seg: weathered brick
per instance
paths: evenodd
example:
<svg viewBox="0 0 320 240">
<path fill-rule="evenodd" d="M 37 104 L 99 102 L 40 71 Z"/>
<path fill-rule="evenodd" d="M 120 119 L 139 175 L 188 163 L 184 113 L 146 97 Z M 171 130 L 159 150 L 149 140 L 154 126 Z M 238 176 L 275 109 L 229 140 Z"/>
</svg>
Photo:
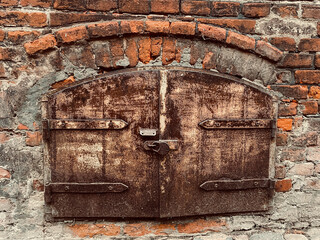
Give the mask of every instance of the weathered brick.
<svg viewBox="0 0 320 240">
<path fill-rule="evenodd" d="M 320 99 L 320 87 L 318 86 L 311 86 L 309 90 L 308 96 L 311 98 L 318 99 Z"/>
<path fill-rule="evenodd" d="M 82 238 L 88 238 L 86 237 L 92 238 L 96 236 L 115 236 L 119 235 L 121 230 L 120 226 L 118 226 L 114 224 L 74 224 L 67 227 L 72 231 L 73 235 Z"/>
<path fill-rule="evenodd" d="M 6 70 L 3 64 L 4 63 L 0 63 L 0 78 L 4 78 L 7 77 Z"/>
<path fill-rule="evenodd" d="M 320 82 L 320 70 L 297 70 L 296 72 L 295 70 L 295 75 L 296 83 L 313 84 L 319 84 Z"/>
<path fill-rule="evenodd" d="M 74 76 L 71 76 L 66 79 L 55 83 L 51 85 L 51 88 L 54 89 L 59 89 L 71 84 L 71 83 L 75 82 L 75 80 Z"/>
<path fill-rule="evenodd" d="M 196 15 L 209 15 L 210 13 L 209 2 L 207 1 L 201 1 L 187 0 L 183 0 L 181 4 L 181 12 L 185 14 Z"/>
<path fill-rule="evenodd" d="M 54 7 L 56 9 L 60 9 L 77 10 L 85 10 L 86 8 L 86 1 L 84 0 L 54 0 L 53 8 Z"/>
<path fill-rule="evenodd" d="M 280 16 L 281 17 L 285 18 L 286 17 L 292 17 L 297 18 L 298 16 L 298 14 L 299 6 L 295 4 L 277 4 L 272 7 L 272 12 Z"/>
<path fill-rule="evenodd" d="M 212 2 L 212 10 L 211 15 L 217 17 L 236 17 L 239 15 L 240 11 L 240 3 L 234 2 Z"/>
<path fill-rule="evenodd" d="M 173 14 L 175 13 L 179 13 L 179 0 L 151 0 L 151 12 L 158 13 L 169 13 Z"/>
<path fill-rule="evenodd" d="M 179 224 L 177 225 L 177 229 L 179 233 L 189 234 L 196 233 L 201 233 L 211 231 L 221 231 L 225 226 L 226 228 L 226 222 L 223 220 L 217 220 L 219 221 L 213 220 L 206 220 L 200 219 L 195 221 L 183 224 Z"/>
<path fill-rule="evenodd" d="M 283 67 L 292 68 L 308 68 L 312 67 L 313 61 L 313 55 L 309 54 L 303 54 L 291 53 L 287 53 L 289 54 L 285 54 L 283 59 L 279 65 L 279 66 Z"/>
<path fill-rule="evenodd" d="M 212 52 L 208 52 L 205 56 L 203 60 L 203 69 L 215 69 L 216 67 L 216 58 L 217 58 L 216 54 Z"/>
<path fill-rule="evenodd" d="M 289 37 L 274 37 L 270 39 L 270 43 L 275 46 L 281 50 L 286 51 L 295 51 L 296 49 L 296 43 L 294 39 Z"/>
<path fill-rule="evenodd" d="M 37 31 L 8 31 L 7 34 L 7 39 L 12 42 L 17 44 L 20 43 L 27 41 L 31 41 L 35 40 L 35 38 L 39 37 L 40 33 Z"/>
<path fill-rule="evenodd" d="M 90 13 L 75 13 L 57 12 L 53 12 L 51 13 L 50 14 L 50 26 L 61 26 L 68 25 L 73 23 L 90 22 L 98 21 L 110 18 L 107 16 L 102 14 Z"/>
<path fill-rule="evenodd" d="M 93 43 L 92 47 L 94 52 L 94 54 L 95 64 L 100 67 L 109 68 L 111 68 L 112 67 L 111 62 L 111 54 L 109 48 L 108 42 L 104 43 L 99 42 Z"/>
<path fill-rule="evenodd" d="M 284 131 L 291 131 L 292 129 L 292 127 L 293 119 L 286 118 L 288 119 L 278 119 L 277 122 L 277 127 L 283 130 Z"/>
<path fill-rule="evenodd" d="M 305 160 L 310 161 L 319 162 L 320 160 L 320 149 L 317 145 L 317 147 L 309 147 L 307 150 L 307 159 Z"/>
<path fill-rule="evenodd" d="M 60 30 L 55 33 L 56 37 L 58 41 L 64 43 L 68 43 L 86 39 L 90 38 L 89 37 L 88 32 L 86 28 L 87 27 L 81 26 L 80 27 L 76 27 L 67 29 Z"/>
<path fill-rule="evenodd" d="M 295 164 L 288 172 L 288 173 L 296 175 L 309 176 L 313 175 L 314 171 L 314 164 L 312 163 L 302 163 L 298 164 Z"/>
<path fill-rule="evenodd" d="M 9 7 L 18 6 L 18 2 L 19 4 L 18 0 L 1 0 L 0 2 L 0 6 L 5 7 Z"/>
<path fill-rule="evenodd" d="M 320 5 L 302 5 L 302 16 L 303 18 L 320 19 Z"/>
<path fill-rule="evenodd" d="M 121 21 L 121 25 L 120 23 L 121 29 L 121 33 L 124 34 L 138 33 L 142 34 L 144 31 L 144 22 L 142 21 Z"/>
<path fill-rule="evenodd" d="M 275 178 L 277 179 L 281 179 L 285 178 L 286 174 L 286 170 L 285 166 L 276 166 L 275 169 Z"/>
<path fill-rule="evenodd" d="M 171 232 L 175 231 L 175 225 L 173 224 L 158 224 L 151 226 L 150 229 L 151 230 L 153 234 L 158 235 L 166 236 L 170 234 Z"/>
<path fill-rule="evenodd" d="M 152 38 L 151 41 L 151 54 L 152 58 L 156 58 L 156 57 L 160 56 L 162 45 L 162 38 L 160 37 L 156 38 Z"/>
<path fill-rule="evenodd" d="M 307 86 L 295 85 L 279 85 L 277 86 L 272 84 L 271 89 L 281 92 L 284 96 L 299 99 L 303 99 L 307 98 L 308 92 L 308 88 Z"/>
<path fill-rule="evenodd" d="M 44 186 L 43 181 L 37 180 L 33 180 L 33 184 L 32 186 L 33 190 L 41 192 L 45 191 L 44 190 Z"/>
<path fill-rule="evenodd" d="M 292 180 L 290 179 L 285 179 L 277 181 L 276 180 L 275 187 L 275 191 L 278 192 L 287 192 L 291 190 L 292 186 Z"/>
<path fill-rule="evenodd" d="M 162 60 L 163 65 L 167 65 L 174 61 L 176 56 L 176 40 L 174 39 L 168 38 L 164 38 L 163 43 Z"/>
<path fill-rule="evenodd" d="M 143 13 L 147 14 L 150 13 L 149 5 L 149 1 L 147 0 L 119 0 L 119 10 L 120 12 L 137 13 Z"/>
<path fill-rule="evenodd" d="M 144 63 L 146 64 L 146 63 L 150 62 L 151 58 L 151 41 L 150 37 L 145 37 L 147 38 L 143 38 L 138 41 L 139 49 L 139 60 Z"/>
<path fill-rule="evenodd" d="M 29 24 L 29 26 L 34 27 L 42 27 L 47 26 L 47 17 L 45 13 L 31 12 L 33 13 L 28 13 L 26 18 Z"/>
<path fill-rule="evenodd" d="M 19 125 L 17 127 L 18 130 L 28 130 L 29 129 L 26 125 L 19 123 Z"/>
<path fill-rule="evenodd" d="M 100 11 L 109 11 L 117 8 L 117 0 L 107 0 L 109 1 L 101 0 L 87 0 L 86 4 L 86 8 L 91 10 Z"/>
<path fill-rule="evenodd" d="M 316 54 L 315 57 L 315 62 L 314 63 L 316 68 L 320 68 L 320 54 Z"/>
<path fill-rule="evenodd" d="M 120 31 L 118 22 L 108 22 L 104 23 L 94 24 L 88 25 L 88 29 L 89 35 L 91 38 L 102 37 L 113 36 L 117 35 Z"/>
<path fill-rule="evenodd" d="M 306 159 L 306 153 L 305 149 L 297 148 L 293 147 L 289 147 L 287 148 L 282 150 L 281 154 L 280 155 L 280 160 L 281 162 L 288 161 L 294 162 L 305 161 Z"/>
<path fill-rule="evenodd" d="M 307 189 L 320 190 L 320 179 L 307 179 L 306 182 L 306 187 Z"/>
<path fill-rule="evenodd" d="M 9 48 L 6 48 L 0 47 L 0 60 L 12 60 L 14 53 L 13 55 L 13 50 Z"/>
<path fill-rule="evenodd" d="M 291 136 L 291 141 L 293 146 L 303 147 L 307 146 L 307 147 L 311 146 L 315 146 L 318 145 L 318 133 L 313 131 L 305 133 L 298 135 Z"/>
<path fill-rule="evenodd" d="M 0 144 L 5 143 L 8 139 L 9 141 L 9 136 L 5 133 L 0 132 Z"/>
<path fill-rule="evenodd" d="M 255 51 L 262 56 L 263 56 L 269 59 L 274 61 L 278 61 L 282 58 L 283 54 L 283 52 L 264 41 L 259 41 L 261 40 L 257 41 L 256 49 Z"/>
<path fill-rule="evenodd" d="M 227 43 L 242 49 L 247 50 L 254 50 L 255 48 L 255 39 L 254 39 L 250 37 L 233 32 L 230 31 L 228 34 L 226 41 Z"/>
<path fill-rule="evenodd" d="M 320 51 L 320 39 L 313 39 L 309 38 L 311 39 L 301 39 L 299 45 L 298 44 L 298 49 L 301 51 Z"/>
<path fill-rule="evenodd" d="M 272 6 L 268 3 L 247 3 L 243 4 L 242 12 L 244 16 L 249 17 L 257 18 L 262 17 L 268 16 L 270 12 L 270 7 Z"/>
<path fill-rule="evenodd" d="M 320 22 L 318 22 L 317 25 L 317 33 L 319 37 L 320 35 Z"/>
<path fill-rule="evenodd" d="M 138 47 L 136 42 L 135 39 L 128 39 L 127 42 L 127 47 L 125 51 L 125 53 L 129 60 L 129 66 L 132 67 L 136 66 L 138 63 Z"/>
<path fill-rule="evenodd" d="M 1 42 L 5 39 L 6 33 L 5 31 L 0 29 L 0 42 Z"/>
<path fill-rule="evenodd" d="M 226 28 L 232 28 L 240 32 L 245 33 L 253 33 L 255 32 L 256 20 L 246 19 L 214 19 L 202 18 L 198 18 L 197 20 L 198 22 L 210 24 L 220 26 Z"/>
<path fill-rule="evenodd" d="M 195 35 L 195 29 L 196 25 L 195 23 L 187 22 L 172 22 L 170 26 L 170 33 L 172 34 L 189 35 Z"/>
<path fill-rule="evenodd" d="M 0 11 L 0 25 L 7 26 L 17 26 L 17 27 L 21 26 L 42 27 L 47 26 L 47 17 L 45 13 L 39 12 L 27 12 L 11 11 L 3 12 L 5 11 Z"/>
<path fill-rule="evenodd" d="M 284 70 L 282 71 L 277 71 L 276 74 L 276 83 L 290 83 L 288 84 L 292 83 L 292 75 L 291 71 Z"/>
<path fill-rule="evenodd" d="M 169 33 L 169 29 L 170 23 L 166 21 L 146 21 L 146 31 L 153 33 Z"/>
<path fill-rule="evenodd" d="M 123 40 L 123 39 L 119 38 L 121 39 L 114 39 L 110 40 L 110 51 L 112 58 L 113 67 L 117 67 L 118 65 L 118 61 L 119 61 L 125 58 L 124 57 Z"/>
<path fill-rule="evenodd" d="M 7 178 L 8 180 L 11 176 L 10 172 L 9 171 L 5 169 L 0 167 L 0 179 Z"/>
<path fill-rule="evenodd" d="M 297 114 L 297 108 L 298 104 L 296 102 L 293 102 L 289 103 L 281 103 L 279 106 L 278 115 L 281 116 L 293 116 Z"/>
<path fill-rule="evenodd" d="M 301 103 L 303 107 L 302 113 L 305 115 L 310 115 L 319 113 L 318 112 L 318 102 L 316 101 L 306 101 Z"/>
<path fill-rule="evenodd" d="M 132 224 L 126 224 L 128 225 L 124 226 L 124 230 L 123 228 L 124 234 L 125 234 L 131 237 L 136 237 L 143 236 L 152 232 L 151 231 L 148 227 L 147 224 L 143 223 L 134 223 Z"/>
<path fill-rule="evenodd" d="M 42 141 L 42 134 L 39 132 L 26 132 L 26 145 L 29 146 L 37 146 L 41 145 Z"/>
<path fill-rule="evenodd" d="M 57 44 L 55 37 L 51 34 L 48 34 L 32 42 L 24 44 L 24 47 L 27 53 L 31 55 L 32 54 L 52 48 L 54 48 Z"/>
<path fill-rule="evenodd" d="M 40 7 L 47 8 L 51 6 L 52 6 L 52 0 L 21 0 L 20 3 L 21 6 L 25 6 Z"/>
<path fill-rule="evenodd" d="M 211 39 L 223 42 L 226 40 L 226 30 L 222 28 L 211 26 L 204 24 L 199 24 L 198 26 L 198 30 L 202 37 L 206 37 Z"/>
</svg>

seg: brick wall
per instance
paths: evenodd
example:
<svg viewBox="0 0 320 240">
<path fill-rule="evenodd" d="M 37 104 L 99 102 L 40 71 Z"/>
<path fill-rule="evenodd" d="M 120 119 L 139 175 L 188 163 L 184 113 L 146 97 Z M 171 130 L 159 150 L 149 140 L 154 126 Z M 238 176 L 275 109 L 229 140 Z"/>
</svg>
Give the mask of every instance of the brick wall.
<svg viewBox="0 0 320 240">
<path fill-rule="evenodd" d="M 319 144 L 320 122 L 319 114 L 320 84 L 320 2 L 316 0 L 298 1 L 270 1 L 138 0 L 0 0 L 0 213 L 0 239 L 73 239 L 90 238 L 107 239 L 111 237 L 122 239 L 134 238 L 145 239 L 248 239 L 252 240 L 265 239 L 320 239 L 320 151 Z M 263 214 L 248 214 L 221 216 L 209 216 L 176 220 L 150 221 L 131 220 L 127 221 L 67 222 L 51 223 L 44 221 L 43 178 L 42 136 L 40 102 L 41 96 L 51 89 L 57 89 L 84 78 L 96 76 L 116 69 L 155 66 L 176 66 L 212 70 L 247 79 L 263 86 L 279 96 L 275 159 L 271 172 L 276 180 L 275 191 L 271 210 Z"/>
</svg>

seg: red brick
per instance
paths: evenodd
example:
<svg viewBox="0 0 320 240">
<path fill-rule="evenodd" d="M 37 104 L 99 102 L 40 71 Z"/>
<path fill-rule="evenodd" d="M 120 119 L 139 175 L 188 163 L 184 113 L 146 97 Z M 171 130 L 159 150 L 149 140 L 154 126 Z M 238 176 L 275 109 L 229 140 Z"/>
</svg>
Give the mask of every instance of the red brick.
<svg viewBox="0 0 320 240">
<path fill-rule="evenodd" d="M 174 61 L 176 57 L 176 40 L 174 39 L 168 38 L 164 38 L 163 45 L 162 57 L 162 61 L 163 65 L 167 65 Z"/>
<path fill-rule="evenodd" d="M 196 233 L 200 233 L 216 231 L 220 231 L 226 227 L 226 222 L 223 220 L 217 220 L 219 221 L 214 220 L 210 220 L 198 219 L 200 220 L 195 220 L 195 221 L 183 224 L 179 224 L 177 225 L 177 229 L 179 233 L 189 234 Z"/>
<path fill-rule="evenodd" d="M 320 82 L 320 70 L 299 70 L 295 71 L 295 78 L 297 83 L 312 84 L 319 84 Z"/>
<path fill-rule="evenodd" d="M 26 145 L 29 146 L 37 146 L 41 145 L 42 141 L 42 136 L 40 132 L 26 132 Z"/>
<path fill-rule="evenodd" d="M 139 60 L 144 63 L 146 64 L 146 63 L 150 62 L 151 58 L 151 40 L 148 36 L 147 38 L 144 38 L 140 39 L 138 43 L 139 47 Z"/>
<path fill-rule="evenodd" d="M 101 0 L 87 0 L 87 4 L 86 5 L 87 9 L 98 11 L 109 11 L 117 8 L 117 0 L 107 0 L 109 1 Z"/>
<path fill-rule="evenodd" d="M 32 54 L 52 48 L 54 48 L 57 44 L 55 37 L 51 34 L 48 34 L 32 42 L 24 44 L 24 47 L 26 51 L 28 54 Z"/>
<path fill-rule="evenodd" d="M 132 67 L 136 66 L 138 63 L 138 47 L 136 41 L 135 43 L 135 39 L 128 39 L 127 42 L 127 47 L 125 51 L 125 53 L 129 60 L 129 66 Z"/>
<path fill-rule="evenodd" d="M 84 0 L 54 0 L 53 8 L 54 7 L 56 9 L 60 9 L 77 10 L 85 10 L 86 8 L 86 1 Z"/>
<path fill-rule="evenodd" d="M 230 31 L 228 34 L 226 41 L 227 43 L 242 49 L 247 50 L 254 50 L 255 48 L 255 39 L 254 39 L 250 37 L 233 32 Z"/>
<path fill-rule="evenodd" d="M 262 56 L 263 56 L 269 59 L 274 61 L 278 61 L 282 58 L 283 54 L 283 52 L 264 41 L 259 41 L 261 40 L 257 41 L 256 49 L 255 51 Z"/>
<path fill-rule="evenodd" d="M 146 21 L 146 31 L 153 33 L 169 33 L 169 29 L 170 23 L 166 21 Z"/>
<path fill-rule="evenodd" d="M 74 236 L 82 238 L 92 238 L 96 236 L 98 237 L 105 236 L 115 236 L 119 235 L 121 231 L 121 227 L 114 224 L 76 224 L 68 226 L 69 228 L 72 232 Z"/>
<path fill-rule="evenodd" d="M 270 43 L 275 46 L 281 50 L 286 51 L 295 51 L 296 49 L 296 43 L 294 39 L 289 37 L 274 37 L 270 39 Z"/>
<path fill-rule="evenodd" d="M 320 22 L 318 22 L 317 27 L 317 33 L 319 37 L 320 35 Z"/>
<path fill-rule="evenodd" d="M 37 31 L 11 31 L 7 32 L 7 39 L 12 42 L 18 44 L 16 43 L 21 43 L 27 41 L 31 41 L 35 40 L 35 38 L 39 37 L 40 33 Z"/>
<path fill-rule="evenodd" d="M 283 59 L 280 64 L 281 67 L 294 68 L 307 68 L 312 67 L 313 61 L 313 55 L 309 54 L 303 54 L 291 53 L 287 53 L 289 54 L 285 54 Z"/>
<path fill-rule="evenodd" d="M 142 34 L 144 31 L 144 22 L 142 21 L 121 21 L 121 25 L 120 23 L 121 29 L 121 33 L 123 34 L 138 33 Z"/>
<path fill-rule="evenodd" d="M 149 5 L 149 1 L 147 0 L 119 0 L 119 10 L 120 12 L 137 13 L 143 13 L 147 14 L 150 13 Z"/>
<path fill-rule="evenodd" d="M 158 224 L 151 226 L 150 229 L 151 230 L 153 234 L 158 235 L 166 236 L 170 234 L 171 232 L 175 231 L 175 225 L 173 224 Z"/>
<path fill-rule="evenodd" d="M 5 7 L 9 7 L 18 6 L 18 0 L 1 0 L 0 5 L 0 6 Z"/>
<path fill-rule="evenodd" d="M 0 179 L 7 178 L 8 180 L 11 176 L 10 172 L 5 169 L 0 167 Z"/>
<path fill-rule="evenodd" d="M 195 23 L 187 22 L 172 22 L 170 26 L 170 33 L 172 34 L 189 35 L 195 35 L 195 29 L 196 25 Z"/>
<path fill-rule="evenodd" d="M 279 146 L 283 146 L 287 145 L 288 135 L 287 133 L 277 133 L 276 138 L 276 145 Z"/>
<path fill-rule="evenodd" d="M 151 41 L 151 55 L 153 59 L 154 57 L 154 59 L 159 56 L 160 56 L 162 45 L 162 38 L 158 37 L 159 38 L 152 38 Z"/>
<path fill-rule="evenodd" d="M 71 84 L 71 83 L 75 82 L 75 80 L 74 76 L 71 76 L 66 79 L 61 81 L 59 81 L 51 85 L 51 88 L 54 89 L 59 89 Z"/>
<path fill-rule="evenodd" d="M 212 52 L 208 52 L 205 56 L 203 60 L 203 69 L 215 69 L 216 67 L 216 58 L 217 58 L 216 54 Z"/>
<path fill-rule="evenodd" d="M 278 115 L 281 116 L 293 116 L 297 114 L 297 108 L 298 104 L 296 102 L 293 102 L 289 103 L 281 103 L 279 106 Z"/>
<path fill-rule="evenodd" d="M 320 87 L 318 86 L 311 86 L 309 90 L 309 94 L 307 95 L 311 98 L 318 99 L 320 99 Z"/>
<path fill-rule="evenodd" d="M 27 21 L 29 26 L 34 27 L 42 27 L 47 26 L 47 17 L 45 13 L 36 13 L 31 12 L 33 13 L 28 13 L 26 17 Z"/>
<path fill-rule="evenodd" d="M 276 166 L 275 171 L 275 178 L 277 179 L 281 179 L 285 178 L 286 174 L 286 170 L 285 166 Z"/>
<path fill-rule="evenodd" d="M 320 5 L 302 5 L 302 16 L 303 18 L 320 19 Z"/>
<path fill-rule="evenodd" d="M 18 130 L 28 130 L 28 127 L 27 126 L 20 123 L 17 127 Z"/>
<path fill-rule="evenodd" d="M 181 9 L 182 13 L 186 14 L 195 15 L 209 15 L 210 13 L 209 2 L 207 1 L 201 1 L 187 0 L 183 0 L 181 4 Z"/>
<path fill-rule="evenodd" d="M 6 35 L 5 31 L 4 31 L 0 29 L 0 42 L 1 42 L 5 39 L 5 35 Z"/>
<path fill-rule="evenodd" d="M 0 47 L 0 60 L 12 60 L 13 54 L 12 49 L 8 48 L 4 48 Z"/>
<path fill-rule="evenodd" d="M 26 12 L 11 11 L 3 12 L 0 11 L 0 25 L 7 26 L 24 26 L 39 27 L 43 27 L 47 25 L 47 18 L 45 13 L 37 12 L 26 13 Z"/>
<path fill-rule="evenodd" d="M 286 17 L 292 17 L 297 18 L 298 16 L 298 14 L 299 6 L 295 4 L 278 4 L 272 7 L 272 12 L 280 16 L 281 17 L 285 18 Z"/>
<path fill-rule="evenodd" d="M 315 66 L 316 68 L 320 68 L 320 54 L 316 54 L 315 57 Z"/>
<path fill-rule="evenodd" d="M 275 191 L 278 192 L 287 192 L 291 190 L 292 186 L 292 180 L 290 179 L 282 179 L 284 180 L 280 180 L 275 183 Z"/>
<path fill-rule="evenodd" d="M 110 40 L 110 51 L 112 58 L 113 67 L 116 67 L 118 61 L 124 59 L 123 39 L 121 38 L 117 39 L 114 39 Z"/>
<path fill-rule="evenodd" d="M 236 17 L 239 15 L 240 11 L 240 3 L 234 2 L 212 2 L 212 11 L 211 15 L 213 16 L 220 17 Z"/>
<path fill-rule="evenodd" d="M 308 102 L 304 102 L 301 104 L 305 107 L 304 108 L 302 112 L 304 115 L 308 115 L 317 114 L 318 112 L 318 102 L 314 101 L 306 101 Z"/>
<path fill-rule="evenodd" d="M 21 6 L 25 6 L 40 7 L 47 8 L 51 6 L 52 4 L 52 0 L 21 0 L 20 3 Z"/>
<path fill-rule="evenodd" d="M 211 39 L 223 42 L 226 40 L 226 30 L 222 28 L 211 26 L 204 24 L 199 24 L 198 26 L 198 30 L 202 37 L 206 37 Z"/>
<path fill-rule="evenodd" d="M 179 13 L 179 0 L 151 0 L 151 12 L 158 13 L 170 13 L 174 14 L 175 13 Z"/>
<path fill-rule="evenodd" d="M 37 180 L 33 180 L 33 190 L 41 192 L 45 191 L 44 190 L 44 186 L 43 181 Z"/>
<path fill-rule="evenodd" d="M 6 142 L 8 139 L 9 141 L 9 138 L 7 134 L 5 133 L 1 133 L 0 131 L 0 144 L 2 144 Z"/>
<path fill-rule="evenodd" d="M 61 26 L 68 25 L 73 23 L 90 22 L 99 21 L 107 18 L 107 16 L 102 14 L 90 13 L 73 13 L 57 12 L 53 12 L 55 13 L 50 13 L 50 26 Z"/>
<path fill-rule="evenodd" d="M 0 63 L 0 78 L 4 78 L 7 77 L 6 70 L 4 67 L 3 63 Z"/>
<path fill-rule="evenodd" d="M 290 131 L 292 130 L 292 126 L 293 120 L 291 119 L 278 119 L 277 122 L 277 127 L 283 130 L 284 131 Z"/>
<path fill-rule="evenodd" d="M 124 234 L 125 234 L 131 237 L 137 237 L 146 235 L 150 233 L 151 233 L 151 231 L 145 223 L 134 223 L 132 224 L 128 224 L 125 226 L 124 227 Z"/>
<path fill-rule="evenodd" d="M 88 30 L 90 37 L 102 37 L 113 36 L 117 35 L 120 31 L 119 25 L 118 22 L 108 22 L 104 23 L 94 24 L 88 25 Z"/>
<path fill-rule="evenodd" d="M 90 38 L 89 37 L 88 32 L 86 28 L 87 27 L 81 26 L 80 27 L 76 27 L 67 29 L 61 30 L 55 33 L 58 41 L 64 43 L 68 43 L 86 39 Z"/>
<path fill-rule="evenodd" d="M 320 39 L 301 39 L 301 40 L 298 47 L 299 51 L 320 51 Z"/>
<path fill-rule="evenodd" d="M 243 5 L 242 12 L 245 17 L 251 17 L 256 18 L 268 16 L 270 12 L 270 9 L 271 5 L 267 3 L 246 3 Z"/>
<path fill-rule="evenodd" d="M 220 26 L 226 28 L 232 28 L 240 32 L 247 33 L 254 33 L 255 31 L 256 20 L 240 19 L 214 19 L 202 18 L 198 18 L 197 20 L 198 22 L 210 24 Z"/>
</svg>

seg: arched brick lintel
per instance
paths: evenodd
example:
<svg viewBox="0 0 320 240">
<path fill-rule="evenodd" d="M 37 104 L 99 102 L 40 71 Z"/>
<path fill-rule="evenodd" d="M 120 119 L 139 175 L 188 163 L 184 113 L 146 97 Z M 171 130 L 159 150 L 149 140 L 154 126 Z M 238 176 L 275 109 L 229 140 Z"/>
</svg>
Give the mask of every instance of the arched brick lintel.
<svg viewBox="0 0 320 240">
<path fill-rule="evenodd" d="M 147 21 L 137 20 L 124 20 L 120 21 L 112 21 L 89 24 L 85 24 L 80 26 L 58 30 L 54 34 L 50 34 L 43 36 L 32 42 L 27 43 L 24 45 L 26 52 L 30 55 L 64 44 L 72 43 L 83 40 L 93 40 L 98 38 L 113 37 L 122 37 L 126 35 L 130 35 L 135 34 L 139 35 L 144 34 L 158 34 L 170 36 L 179 36 L 196 37 L 201 38 L 206 41 L 211 41 L 218 42 L 246 51 L 250 52 L 274 62 L 277 62 L 283 57 L 283 52 L 265 41 L 257 40 L 251 37 L 244 35 L 222 28 L 200 23 L 191 22 L 175 21 L 176 22 L 145 20 Z"/>
</svg>

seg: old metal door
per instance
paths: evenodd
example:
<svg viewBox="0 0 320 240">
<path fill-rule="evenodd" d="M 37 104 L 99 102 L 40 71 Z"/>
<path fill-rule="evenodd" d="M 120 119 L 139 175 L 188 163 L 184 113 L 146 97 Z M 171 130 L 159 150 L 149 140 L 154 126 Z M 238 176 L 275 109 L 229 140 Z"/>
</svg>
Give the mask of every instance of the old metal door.
<svg viewBox="0 0 320 240">
<path fill-rule="evenodd" d="M 236 79 L 229 76 L 201 71 L 177 69 L 121 72 L 80 83 L 50 95 L 47 100 L 47 120 L 44 125 L 48 132 L 48 150 L 49 180 L 50 184 L 46 186 L 46 197 L 53 209 L 52 214 L 54 218 L 80 217 L 171 217 L 236 212 L 261 211 L 267 210 L 270 197 L 269 163 L 274 113 L 272 98 L 263 92 Z"/>
<path fill-rule="evenodd" d="M 143 149 L 143 140 L 138 133 L 140 128 L 145 126 L 158 129 L 159 71 L 145 71 L 143 72 L 130 72 L 115 74 L 97 79 L 87 81 L 55 93 L 47 99 L 47 120 L 45 127 L 49 133 L 48 140 L 49 157 L 48 162 L 50 184 L 46 186 L 46 201 L 52 206 L 52 214 L 53 218 L 84 217 L 155 217 L 159 215 L 158 200 L 158 164 L 157 155 Z"/>
</svg>

